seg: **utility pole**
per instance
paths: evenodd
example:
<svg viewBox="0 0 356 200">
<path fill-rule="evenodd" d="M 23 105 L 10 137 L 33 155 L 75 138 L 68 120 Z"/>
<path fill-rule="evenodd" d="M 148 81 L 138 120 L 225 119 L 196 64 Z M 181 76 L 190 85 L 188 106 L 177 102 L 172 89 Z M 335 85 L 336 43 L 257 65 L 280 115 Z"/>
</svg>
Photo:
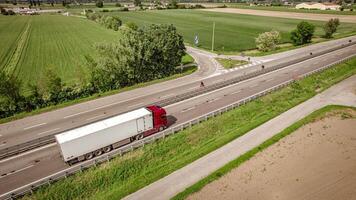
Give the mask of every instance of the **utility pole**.
<svg viewBox="0 0 356 200">
<path fill-rule="evenodd" d="M 212 41 L 212 51 L 214 51 L 214 43 L 215 29 L 215 22 L 213 22 L 213 28 Z"/>
</svg>

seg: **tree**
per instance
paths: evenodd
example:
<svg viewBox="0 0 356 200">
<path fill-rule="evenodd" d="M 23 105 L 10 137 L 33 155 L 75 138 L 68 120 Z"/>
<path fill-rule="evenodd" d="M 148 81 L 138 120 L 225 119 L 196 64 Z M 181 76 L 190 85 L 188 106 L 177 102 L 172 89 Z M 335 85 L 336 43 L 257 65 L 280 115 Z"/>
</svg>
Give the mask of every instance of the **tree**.
<svg viewBox="0 0 356 200">
<path fill-rule="evenodd" d="M 58 100 L 58 95 L 59 95 L 61 91 L 63 86 L 61 78 L 58 75 L 52 68 L 48 68 L 45 72 L 44 77 L 42 88 L 44 94 L 45 92 L 46 98 L 50 101 L 57 102 Z"/>
<path fill-rule="evenodd" d="M 140 6 L 141 4 L 141 0 L 134 0 L 134 5 L 136 6 Z"/>
<path fill-rule="evenodd" d="M 259 35 L 255 40 L 257 48 L 262 51 L 267 51 L 274 50 L 279 42 L 280 42 L 281 38 L 281 36 L 279 32 L 277 31 L 269 31 L 271 32 L 267 32 L 260 34 Z"/>
<path fill-rule="evenodd" d="M 96 7 L 101 8 L 104 6 L 103 1 L 102 0 L 98 0 L 96 3 Z"/>
<path fill-rule="evenodd" d="M 137 30 L 138 28 L 138 26 L 133 22 L 129 22 L 125 23 L 125 25 L 128 29 L 129 28 L 133 30 Z"/>
<path fill-rule="evenodd" d="M 15 103 L 23 99 L 23 97 L 20 93 L 21 83 L 16 77 L 12 76 L 10 76 L 3 71 L 0 71 L 0 95 L 10 101 Z"/>
<path fill-rule="evenodd" d="M 330 19 L 324 26 L 325 36 L 327 38 L 331 38 L 333 34 L 337 31 L 337 27 L 341 24 L 340 23 L 338 18 L 334 18 Z"/>
<path fill-rule="evenodd" d="M 120 37 L 117 43 L 107 44 L 101 44 L 96 47 L 100 57 L 95 60 L 91 58 L 87 59 L 91 67 L 91 85 L 98 91 L 104 91 L 151 80 L 168 76 L 175 72 L 175 68 L 179 65 L 182 57 L 185 53 L 185 49 L 182 36 L 177 33 L 176 28 L 172 25 L 150 25 L 152 26 L 137 29 L 137 30 L 124 26 L 120 29 Z"/>
<path fill-rule="evenodd" d="M 178 5 L 177 0 L 170 0 L 170 7 L 175 9 L 176 7 L 177 9 Z"/>
<path fill-rule="evenodd" d="M 303 21 L 298 24 L 296 29 L 291 32 L 291 39 L 294 45 L 300 45 L 308 43 L 310 43 L 315 30 L 315 26 L 314 25 L 304 21 Z"/>
</svg>

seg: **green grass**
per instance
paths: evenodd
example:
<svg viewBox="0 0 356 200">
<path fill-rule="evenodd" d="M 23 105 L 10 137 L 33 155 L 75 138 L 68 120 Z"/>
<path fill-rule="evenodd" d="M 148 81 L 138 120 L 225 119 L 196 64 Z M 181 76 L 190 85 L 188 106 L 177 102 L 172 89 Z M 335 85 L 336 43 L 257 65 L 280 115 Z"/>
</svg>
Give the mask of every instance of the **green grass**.
<svg viewBox="0 0 356 200">
<path fill-rule="evenodd" d="M 303 13 L 307 13 L 326 14 L 345 15 L 356 15 L 356 11 L 352 11 L 346 10 L 342 11 L 324 10 L 317 10 L 299 9 L 295 9 L 295 7 L 283 6 L 251 6 L 244 4 L 239 4 L 229 3 L 224 5 L 234 8 L 247 9 L 261 10 L 276 11 L 290 12 Z"/>
<path fill-rule="evenodd" d="M 39 15 L 37 16 L 0 16 L 0 36 L 2 40 L 0 51 L 0 70 L 4 70 L 12 57 L 15 64 L 11 69 L 12 73 L 20 79 L 25 85 L 30 82 L 35 83 L 41 76 L 46 68 L 50 67 L 54 68 L 61 78 L 66 82 L 75 82 L 79 72 L 78 67 L 84 67 L 84 72 L 86 69 L 83 65 L 85 60 L 84 55 L 95 55 L 94 47 L 95 43 L 102 42 L 111 42 L 116 40 L 118 33 L 107 29 L 94 22 L 88 20 L 75 17 L 67 17 L 59 15 Z M 25 32 L 27 25 L 29 29 L 27 33 Z"/>
<path fill-rule="evenodd" d="M 292 133 L 301 127 L 307 124 L 329 115 L 329 113 L 336 114 L 340 114 L 342 118 L 348 118 L 350 117 L 348 113 L 343 111 L 346 109 L 351 109 L 356 110 L 356 108 L 352 107 L 348 107 L 336 105 L 329 105 L 311 113 L 311 114 L 288 127 L 281 132 L 249 151 L 217 170 L 208 176 L 199 181 L 193 185 L 187 188 L 182 192 L 173 197 L 172 200 L 181 200 L 185 199 L 190 195 L 201 190 L 205 186 L 210 183 L 218 179 L 251 158 L 259 152 L 260 152 L 279 141 L 279 140 Z"/>
<path fill-rule="evenodd" d="M 183 65 L 190 64 L 194 62 L 194 58 L 188 54 L 186 54 L 182 57 L 182 61 L 181 62 Z"/>
<path fill-rule="evenodd" d="M 316 90 L 322 91 L 334 84 L 346 78 L 356 74 L 356 58 L 346 63 L 340 64 L 321 73 L 310 76 L 278 91 L 272 93 L 231 111 L 167 138 L 151 144 L 120 157 L 115 158 L 109 162 L 70 177 L 64 180 L 58 182 L 48 187 L 44 187 L 38 190 L 31 196 L 26 197 L 26 199 L 119 199 L 161 178 L 186 165 L 231 141 L 280 114 L 317 94 Z"/>
<path fill-rule="evenodd" d="M 39 109 L 29 112 L 25 112 L 13 115 L 13 116 L 5 118 L 1 118 L 0 120 L 0 124 L 16 120 L 35 115 L 42 113 L 51 111 L 69 106 L 76 104 L 81 103 L 88 101 L 97 99 L 103 97 L 108 96 L 135 89 L 159 83 L 170 80 L 176 79 L 191 74 L 197 70 L 197 66 L 192 65 L 194 66 L 185 67 L 181 73 L 179 71 L 178 73 L 168 77 L 151 81 L 134 85 L 129 87 L 122 88 L 117 90 L 113 90 L 103 93 L 99 93 L 88 97 L 76 99 L 72 101 L 70 101 L 60 104 L 54 105 Z"/>
<path fill-rule="evenodd" d="M 243 65 L 248 64 L 248 62 L 243 60 L 237 60 L 229 59 L 217 58 L 216 60 L 226 69 L 235 68 L 235 67 Z"/>
<path fill-rule="evenodd" d="M 273 30 L 280 31 L 282 36 L 282 42 L 290 42 L 290 31 L 294 29 L 301 20 L 295 19 L 286 19 L 282 18 L 245 15 L 226 13 L 209 12 L 196 10 L 163 10 L 159 11 L 141 11 L 131 12 L 109 13 L 107 15 L 116 15 L 120 17 L 124 23 L 131 21 L 136 23 L 141 26 L 153 23 L 164 24 L 172 24 L 176 26 L 178 30 L 184 37 L 185 43 L 194 44 L 195 35 L 199 36 L 199 47 L 205 49 L 210 50 L 211 48 L 213 21 L 216 23 L 215 34 L 215 51 L 220 52 L 236 52 L 251 49 L 255 49 L 255 39 L 260 33 Z M 335 35 L 356 32 L 356 26 L 353 24 L 342 23 Z M 315 21 L 309 21 L 316 25 L 316 36 L 321 37 L 324 33 L 322 27 L 325 22 Z"/>
</svg>

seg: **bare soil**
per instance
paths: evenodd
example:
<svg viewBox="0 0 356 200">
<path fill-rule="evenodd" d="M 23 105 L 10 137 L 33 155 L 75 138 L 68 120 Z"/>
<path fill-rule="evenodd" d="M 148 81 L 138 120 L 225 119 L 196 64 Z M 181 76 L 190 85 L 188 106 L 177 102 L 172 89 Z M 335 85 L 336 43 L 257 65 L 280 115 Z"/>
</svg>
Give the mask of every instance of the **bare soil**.
<svg viewBox="0 0 356 200">
<path fill-rule="evenodd" d="M 201 9 L 204 11 L 220 12 L 229 13 L 244 14 L 262 16 L 276 17 L 287 18 L 299 19 L 312 20 L 327 21 L 331 18 L 339 18 L 340 22 L 356 23 L 356 16 L 354 15 L 341 15 L 327 14 L 305 13 L 288 12 L 276 11 L 255 10 L 249 9 L 227 8 L 211 8 L 207 9 Z"/>
<path fill-rule="evenodd" d="M 258 154 L 218 180 L 211 183 L 206 186 L 200 191 L 189 196 L 188 199 L 202 199 L 206 200 L 227 199 L 241 199 L 262 200 L 276 199 L 301 200 L 299 199 L 347 200 L 356 199 L 356 111 L 349 109 L 344 111 L 330 114 L 326 117 L 304 126 Z"/>
</svg>

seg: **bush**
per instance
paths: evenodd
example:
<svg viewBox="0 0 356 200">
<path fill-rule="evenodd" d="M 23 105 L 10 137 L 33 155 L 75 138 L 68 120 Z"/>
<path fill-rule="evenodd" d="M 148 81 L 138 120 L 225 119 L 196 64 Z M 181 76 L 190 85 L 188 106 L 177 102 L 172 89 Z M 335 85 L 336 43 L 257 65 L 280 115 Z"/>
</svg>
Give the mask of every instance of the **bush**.
<svg viewBox="0 0 356 200">
<path fill-rule="evenodd" d="M 281 38 L 281 36 L 279 32 L 277 31 L 269 31 L 271 32 L 266 32 L 261 34 L 255 39 L 256 45 L 258 49 L 265 52 L 267 51 L 274 50 L 279 42 L 280 42 Z"/>
<path fill-rule="evenodd" d="M 344 9 L 344 7 L 342 7 L 341 6 L 340 11 L 343 11 Z"/>
<path fill-rule="evenodd" d="M 9 10 L 7 11 L 8 15 L 16 15 L 16 14 L 13 10 Z"/>
<path fill-rule="evenodd" d="M 115 2 L 115 6 L 118 7 L 122 7 L 122 5 L 121 4 L 117 2 L 116 4 Z"/>
<path fill-rule="evenodd" d="M 308 43 L 310 43 L 315 30 L 315 26 L 314 25 L 304 21 L 303 21 L 298 24 L 296 29 L 291 32 L 291 39 L 294 45 L 300 45 Z"/>
<path fill-rule="evenodd" d="M 126 7 L 121 10 L 123 11 L 128 11 L 130 10 Z"/>
<path fill-rule="evenodd" d="M 109 12 L 109 10 L 107 9 L 103 9 L 102 12 Z"/>
<path fill-rule="evenodd" d="M 337 18 L 332 19 L 334 18 L 331 19 L 325 24 L 323 28 L 324 28 L 325 34 L 325 38 L 331 38 L 333 34 L 337 31 L 337 28 L 340 24 L 339 19 Z"/>
<path fill-rule="evenodd" d="M 102 8 L 104 6 L 103 1 L 99 0 L 100 1 L 97 1 L 95 5 L 97 6 L 95 7 Z"/>
</svg>

